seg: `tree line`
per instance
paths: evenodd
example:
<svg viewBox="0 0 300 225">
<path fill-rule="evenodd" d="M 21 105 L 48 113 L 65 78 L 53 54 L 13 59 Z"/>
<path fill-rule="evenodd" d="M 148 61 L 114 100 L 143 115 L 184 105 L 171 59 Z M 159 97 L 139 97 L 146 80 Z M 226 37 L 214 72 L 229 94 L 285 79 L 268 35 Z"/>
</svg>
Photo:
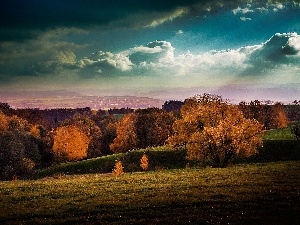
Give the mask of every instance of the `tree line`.
<svg viewBox="0 0 300 225">
<path fill-rule="evenodd" d="M 270 104 L 265 104 L 257 100 L 248 103 L 242 102 L 238 105 L 230 105 L 219 96 L 204 94 L 189 98 L 184 101 L 166 101 L 162 108 L 132 109 L 93 110 L 89 108 L 69 109 L 51 109 L 47 110 L 33 109 L 13 109 L 6 103 L 0 103 L 0 179 L 7 179 L 21 176 L 28 176 L 37 169 L 47 167 L 56 163 L 92 158 L 114 153 L 126 152 L 131 150 L 166 145 L 174 147 L 185 147 L 189 158 L 200 160 L 206 158 L 212 160 L 215 166 L 225 166 L 233 156 L 248 156 L 254 153 L 261 143 L 262 130 L 286 127 L 289 120 L 286 106 L 280 103 Z"/>
</svg>

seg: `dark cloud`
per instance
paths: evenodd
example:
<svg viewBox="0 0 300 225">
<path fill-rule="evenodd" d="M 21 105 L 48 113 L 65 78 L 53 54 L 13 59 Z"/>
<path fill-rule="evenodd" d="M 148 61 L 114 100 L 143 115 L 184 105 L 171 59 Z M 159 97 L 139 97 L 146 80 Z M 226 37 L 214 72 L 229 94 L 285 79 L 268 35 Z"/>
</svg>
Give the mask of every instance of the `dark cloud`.
<svg viewBox="0 0 300 225">
<path fill-rule="evenodd" d="M 84 28 L 92 26 L 97 26 L 106 25 L 114 22 L 128 19 L 129 15 L 140 14 L 145 14 L 151 12 L 167 12 L 181 6 L 186 6 L 200 2 L 204 2 L 199 0 L 175 1 L 169 1 L 153 0 L 149 1 L 131 0 L 126 1 L 122 0 L 103 1 L 87 0 L 83 1 L 79 0 L 53 0 L 49 1 L 29 0 L 24 1 L 20 0 L 5 0 L 1 2 L 0 13 L 0 24 L 1 40 L 13 40 L 32 37 L 35 33 L 30 31 L 41 31 L 49 29 L 65 27 L 73 27 Z M 134 21 L 123 22 L 119 25 L 131 25 L 128 23 L 134 23 Z"/>
<path fill-rule="evenodd" d="M 248 60 L 245 62 L 251 66 L 243 72 L 243 75 L 260 75 L 283 65 L 297 65 L 299 61 L 300 57 L 299 53 L 300 51 L 300 36 L 295 33 L 291 33 L 279 34 L 279 33 L 272 36 L 271 38 L 250 54 Z"/>
<path fill-rule="evenodd" d="M 53 0 L 49 1 L 31 0 L 2 0 L 0 7 L 0 40 L 19 40 L 32 38 L 36 36 L 39 32 L 51 29 L 67 27 L 84 28 L 88 28 L 92 26 L 111 26 L 124 27 L 145 26 L 154 20 L 165 16 L 163 15 L 173 11 L 179 7 L 186 7 L 191 15 L 199 15 L 199 11 L 213 12 L 222 9 L 228 9 L 236 7 L 239 4 L 246 3 L 242 0 L 224 1 L 226 0 L 171 0 L 116 0 L 103 1 L 89 0 Z M 271 1 L 263 0 L 258 2 L 262 4 Z"/>
</svg>

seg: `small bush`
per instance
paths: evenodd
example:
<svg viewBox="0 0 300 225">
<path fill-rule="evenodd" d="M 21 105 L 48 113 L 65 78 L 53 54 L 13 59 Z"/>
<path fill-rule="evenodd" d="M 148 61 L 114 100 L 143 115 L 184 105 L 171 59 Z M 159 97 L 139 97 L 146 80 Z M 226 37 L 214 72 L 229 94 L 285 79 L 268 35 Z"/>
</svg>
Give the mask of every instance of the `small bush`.
<svg viewBox="0 0 300 225">
<path fill-rule="evenodd" d="M 115 166 L 112 172 L 113 175 L 120 175 L 124 174 L 122 163 L 119 159 L 117 162 L 116 160 Z"/>
<path fill-rule="evenodd" d="M 141 157 L 140 164 L 141 168 L 145 171 L 148 169 L 149 165 L 149 163 L 148 158 L 146 154 L 143 154 L 142 159 Z"/>
</svg>

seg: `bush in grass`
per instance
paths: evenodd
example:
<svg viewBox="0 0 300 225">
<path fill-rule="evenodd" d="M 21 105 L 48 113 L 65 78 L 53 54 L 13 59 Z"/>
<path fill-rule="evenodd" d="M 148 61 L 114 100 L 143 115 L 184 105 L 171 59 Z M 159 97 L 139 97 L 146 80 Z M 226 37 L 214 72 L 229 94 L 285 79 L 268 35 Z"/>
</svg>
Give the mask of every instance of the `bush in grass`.
<svg viewBox="0 0 300 225">
<path fill-rule="evenodd" d="M 141 168 L 145 171 L 148 169 L 149 165 L 149 163 L 148 158 L 146 154 L 143 154 L 142 159 L 141 157 L 140 164 Z"/>
<path fill-rule="evenodd" d="M 115 166 L 112 172 L 114 176 L 115 175 L 120 175 L 124 174 L 122 163 L 119 159 L 117 162 L 116 160 Z"/>
</svg>

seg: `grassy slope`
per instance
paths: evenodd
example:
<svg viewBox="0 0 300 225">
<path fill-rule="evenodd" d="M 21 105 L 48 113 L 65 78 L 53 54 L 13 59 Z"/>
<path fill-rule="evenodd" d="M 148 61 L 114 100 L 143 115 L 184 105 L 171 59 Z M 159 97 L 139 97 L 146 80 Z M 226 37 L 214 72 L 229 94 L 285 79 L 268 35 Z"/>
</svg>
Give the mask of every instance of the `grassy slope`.
<svg viewBox="0 0 300 225">
<path fill-rule="evenodd" d="M 300 161 L 295 161 L 285 162 L 235 165 L 224 169 L 207 168 L 203 169 L 178 169 L 140 173 L 129 173 L 116 177 L 110 174 L 66 175 L 41 179 L 33 181 L 0 182 L 0 224 L 58 224 L 62 223 L 79 224 L 183 224 L 187 223 L 194 224 L 294 224 L 300 223 Z"/>
<path fill-rule="evenodd" d="M 55 174 L 76 174 L 99 173 L 110 173 L 114 167 L 116 160 L 121 160 L 123 164 L 125 172 L 141 171 L 140 164 L 140 159 L 145 152 L 149 160 L 149 170 L 171 169 L 178 168 L 185 168 L 187 162 L 186 157 L 186 151 L 182 150 L 172 150 L 167 147 L 157 147 L 155 148 L 151 148 L 139 150 L 131 151 L 131 152 L 115 154 L 97 158 L 74 162 L 63 163 L 40 171 L 34 176 L 37 178 L 41 178 L 47 176 L 51 176 Z"/>
<path fill-rule="evenodd" d="M 291 126 L 289 126 L 289 127 L 277 129 L 268 130 L 265 135 L 264 139 L 267 140 L 296 140 L 296 139 L 292 133 L 291 130 Z"/>
</svg>

